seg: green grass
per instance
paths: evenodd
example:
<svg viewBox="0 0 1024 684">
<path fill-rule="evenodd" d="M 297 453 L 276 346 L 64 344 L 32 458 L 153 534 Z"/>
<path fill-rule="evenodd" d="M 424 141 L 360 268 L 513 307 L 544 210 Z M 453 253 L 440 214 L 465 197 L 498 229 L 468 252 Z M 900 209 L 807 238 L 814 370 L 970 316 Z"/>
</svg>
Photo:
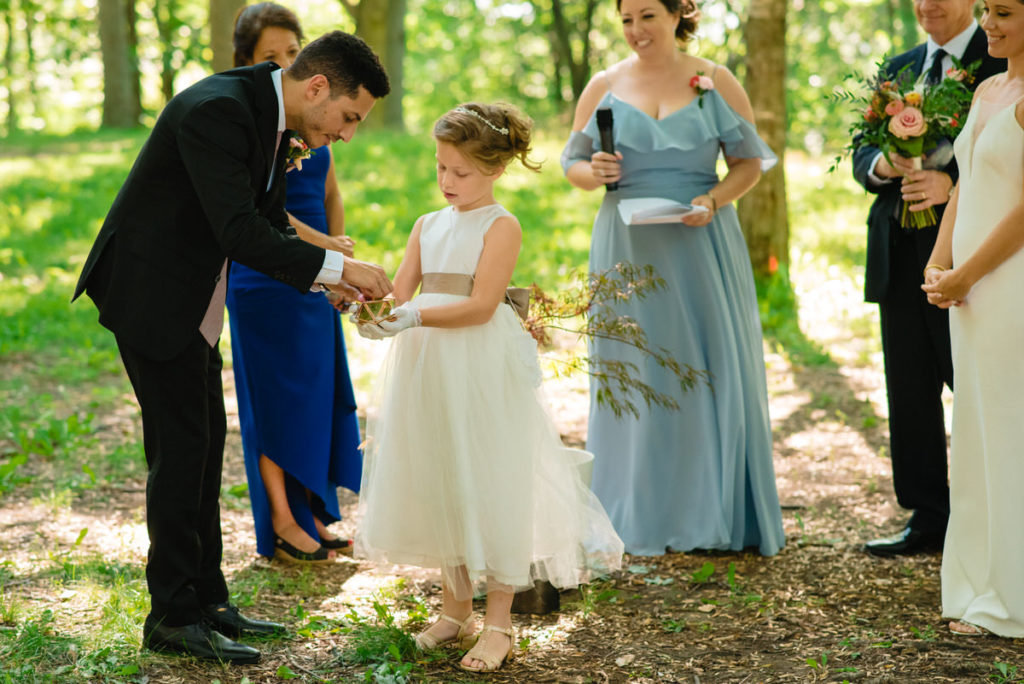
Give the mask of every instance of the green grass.
<svg viewBox="0 0 1024 684">
<path fill-rule="evenodd" d="M 145 588 L 143 569 L 139 566 L 110 563 L 99 557 L 72 560 L 73 551 L 62 557 L 52 557 L 51 567 L 44 571 L 65 596 L 88 607 L 99 606 L 98 618 L 87 617 L 88 630 L 75 630 L 75 636 L 68 635 L 69 626 L 58 626 L 56 617 L 50 609 L 26 617 L 28 609 L 22 604 L 9 600 L 0 591 L 0 663 L 4 664 L 0 677 L 1 683 L 70 682 L 140 682 L 140 634 L 142 617 L 148 612 L 149 598 Z"/>
<path fill-rule="evenodd" d="M 26 134 L 0 151 L 0 362 L 0 494 L 22 486 L 77 490 L 144 475 L 141 446 L 136 436 L 94 439 L 95 416 L 112 414 L 131 396 L 112 335 L 97 324 L 95 310 L 86 298 L 69 305 L 70 296 L 91 243 L 146 134 L 145 130 L 80 133 L 65 137 Z M 345 201 L 348 232 L 358 240 L 357 256 L 383 264 L 390 273 L 397 269 L 409 230 L 418 216 L 445 204 L 436 189 L 432 140 L 427 136 L 374 132 L 335 147 L 337 170 Z M 564 131 L 538 131 L 533 157 L 544 164 L 539 175 L 514 165 L 496 187 L 499 200 L 518 216 L 524 228 L 524 245 L 513 280 L 519 285 L 535 282 L 550 292 L 570 286 L 570 272 L 586 268 L 590 229 L 601 195 L 572 189 L 564 179 L 558 162 Z M 859 278 L 863 256 L 863 224 L 869 199 L 853 182 L 844 166 L 835 174 L 824 173 L 828 162 L 792 156 L 788 159 L 793 268 L 836 269 L 844 278 Z M 766 340 L 798 365 L 834 364 L 820 344 L 807 337 L 800 325 L 795 272 L 784 269 L 757 283 Z M 26 463 L 40 458 L 49 463 L 53 481 L 25 481 Z M 871 323 L 857 319 L 851 325 L 863 327 Z"/>
</svg>

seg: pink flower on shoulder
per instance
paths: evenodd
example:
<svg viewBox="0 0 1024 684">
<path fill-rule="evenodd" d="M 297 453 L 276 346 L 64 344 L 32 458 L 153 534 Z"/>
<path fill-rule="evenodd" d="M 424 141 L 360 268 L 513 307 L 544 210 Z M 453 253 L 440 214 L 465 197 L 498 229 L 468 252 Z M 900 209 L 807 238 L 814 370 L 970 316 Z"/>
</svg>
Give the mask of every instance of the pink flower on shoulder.
<svg viewBox="0 0 1024 684">
<path fill-rule="evenodd" d="M 711 77 L 707 76 L 701 71 L 697 71 L 696 75 L 691 78 L 689 83 L 690 87 L 694 88 L 698 95 L 698 105 L 703 108 L 703 96 L 705 93 L 715 89 L 715 84 Z"/>
</svg>

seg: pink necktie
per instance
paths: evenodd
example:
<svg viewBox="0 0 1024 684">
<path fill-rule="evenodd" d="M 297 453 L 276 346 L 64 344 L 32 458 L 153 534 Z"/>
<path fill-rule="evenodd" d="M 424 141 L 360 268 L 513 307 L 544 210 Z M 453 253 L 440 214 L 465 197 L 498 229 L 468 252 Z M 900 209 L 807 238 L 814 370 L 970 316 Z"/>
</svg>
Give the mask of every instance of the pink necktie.
<svg viewBox="0 0 1024 684">
<path fill-rule="evenodd" d="M 215 346 L 223 329 L 224 309 L 226 298 L 226 280 L 228 260 L 225 259 L 215 285 L 215 289 L 199 327 L 199 331 L 211 347 Z M 282 131 L 278 131 L 275 145 L 275 149 L 271 164 L 270 180 L 268 182 L 268 191 L 273 179 L 274 161 L 282 136 Z"/>
<path fill-rule="evenodd" d="M 212 297 L 199 327 L 199 331 L 211 347 L 215 346 L 220 336 L 223 326 L 226 295 L 227 269 L 228 260 L 225 259 L 218 277 Z"/>
</svg>

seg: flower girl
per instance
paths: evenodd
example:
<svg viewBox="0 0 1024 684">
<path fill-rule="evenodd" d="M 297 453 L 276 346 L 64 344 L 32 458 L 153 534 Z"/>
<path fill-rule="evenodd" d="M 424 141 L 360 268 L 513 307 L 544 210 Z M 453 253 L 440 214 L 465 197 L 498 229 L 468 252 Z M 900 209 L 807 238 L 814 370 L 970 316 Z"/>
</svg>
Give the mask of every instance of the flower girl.
<svg viewBox="0 0 1024 684">
<path fill-rule="evenodd" d="M 476 632 L 471 603 L 477 582 L 486 583 L 487 603 L 483 627 L 474 646 L 459 664 L 468 671 L 495 671 L 511 655 L 514 643 L 510 611 L 514 592 L 533 587 L 534 580 L 547 580 L 559 588 L 574 587 L 592 575 L 620 568 L 623 546 L 598 500 L 582 482 L 576 468 L 560 455 L 561 441 L 536 392 L 540 379 L 535 343 L 504 298 L 520 249 L 522 233 L 518 220 L 494 200 L 493 185 L 514 158 L 533 171 L 540 168 L 529 160 L 531 120 L 512 106 L 468 103 L 445 113 L 434 126 L 438 186 L 450 206 L 418 218 L 393 283 L 397 307 L 379 324 L 355 321 L 362 336 L 374 338 L 397 335 L 384 362 L 374 403 L 379 407 L 378 418 L 368 420 L 356 555 L 374 560 L 442 569 L 443 604 L 441 617 L 415 638 L 420 649 L 463 643 Z"/>
</svg>

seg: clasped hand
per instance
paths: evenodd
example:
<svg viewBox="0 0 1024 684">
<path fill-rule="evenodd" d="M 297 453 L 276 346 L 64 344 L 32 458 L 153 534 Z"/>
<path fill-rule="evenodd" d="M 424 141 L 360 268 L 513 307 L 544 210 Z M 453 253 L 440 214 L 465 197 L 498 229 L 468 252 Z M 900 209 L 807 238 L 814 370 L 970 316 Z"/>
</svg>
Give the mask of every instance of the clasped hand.
<svg viewBox="0 0 1024 684">
<path fill-rule="evenodd" d="M 946 309 L 956 306 L 962 306 L 967 295 L 971 289 L 972 285 L 959 269 L 940 271 L 936 269 L 929 269 L 925 274 L 925 282 L 921 287 L 926 294 L 928 302 L 941 308 Z"/>
<path fill-rule="evenodd" d="M 377 323 L 360 321 L 355 314 L 350 317 L 350 321 L 356 324 L 359 335 L 367 339 L 377 340 L 396 335 L 403 330 L 421 325 L 420 313 L 416 309 L 405 304 L 392 309 L 389 316 Z"/>
</svg>

